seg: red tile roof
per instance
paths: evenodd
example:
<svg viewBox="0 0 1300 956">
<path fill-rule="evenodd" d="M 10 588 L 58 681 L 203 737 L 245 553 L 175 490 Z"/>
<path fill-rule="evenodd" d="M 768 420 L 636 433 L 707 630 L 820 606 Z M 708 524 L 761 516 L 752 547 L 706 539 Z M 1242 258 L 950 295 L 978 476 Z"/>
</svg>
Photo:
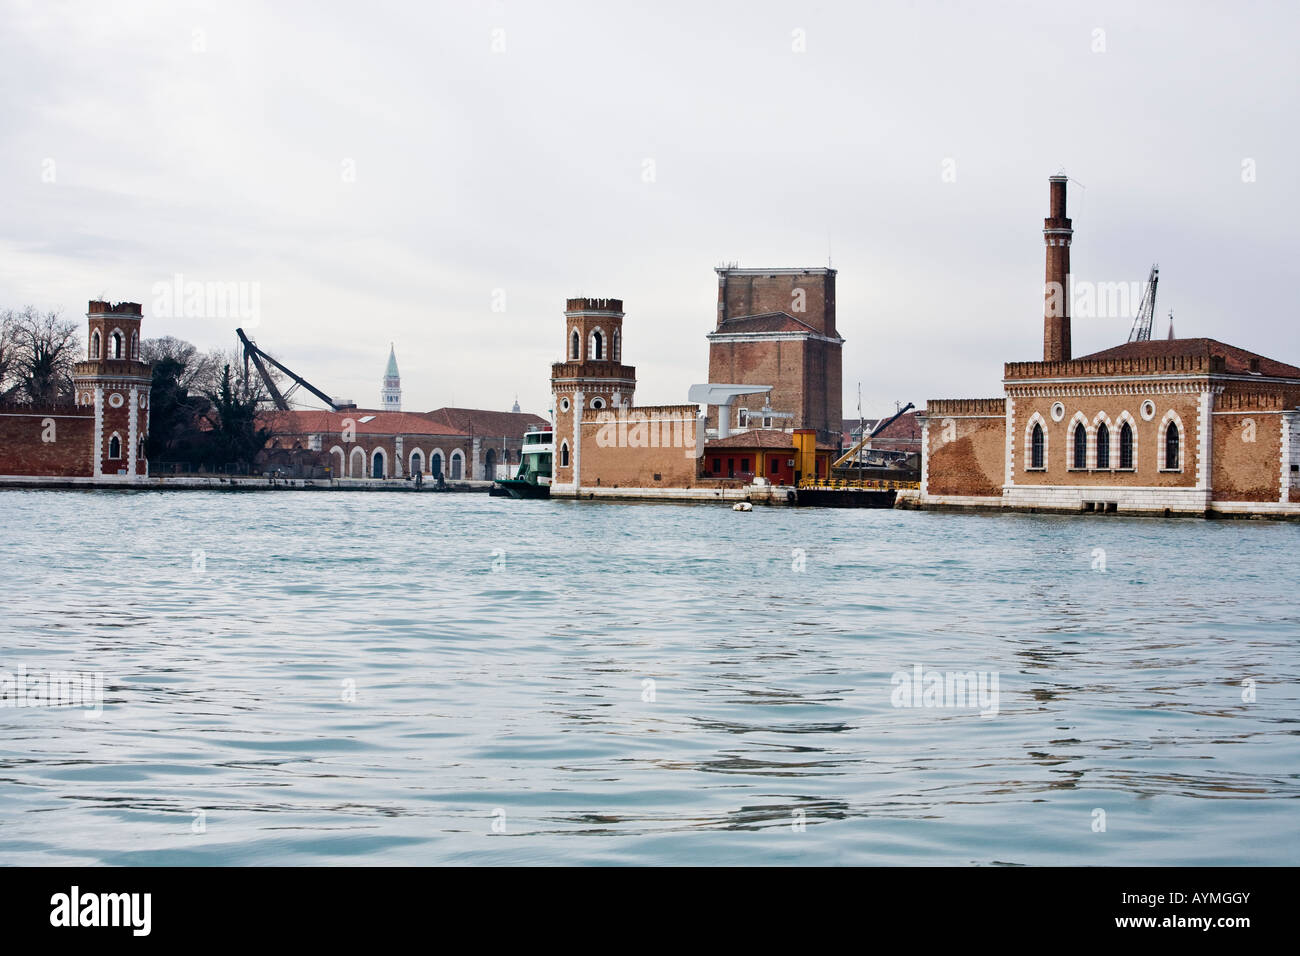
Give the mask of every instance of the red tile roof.
<svg viewBox="0 0 1300 956">
<path fill-rule="evenodd" d="M 539 426 L 548 424 L 548 420 L 535 414 L 449 407 L 443 407 L 423 414 L 432 421 L 444 423 L 462 432 L 484 437 L 522 438 L 526 432 Z"/>
<path fill-rule="evenodd" d="M 1252 360 L 1258 360 L 1258 373 L 1267 377 L 1300 378 L 1300 368 L 1208 338 L 1154 340 L 1128 343 L 1088 355 L 1078 357 L 1075 361 L 1163 357 L 1170 356 L 1204 356 L 1219 357 L 1224 360 L 1227 372 L 1233 374 L 1250 374 Z"/>
<path fill-rule="evenodd" d="M 787 332 L 817 333 L 817 329 L 786 312 L 775 312 L 725 318 L 716 330 L 714 334 L 743 334 Z"/>
<path fill-rule="evenodd" d="M 794 450 L 794 437 L 791 433 L 772 429 L 752 429 L 744 432 L 735 432 L 724 438 L 717 438 L 706 441 L 706 450 L 721 449 L 756 450 Z M 834 446 L 817 442 L 817 450 L 833 450 Z"/>
<path fill-rule="evenodd" d="M 351 419 L 358 434 L 465 436 L 464 431 L 430 419 L 427 415 L 416 413 L 379 411 L 363 409 L 351 409 L 346 412 L 314 410 L 271 411 L 259 413 L 258 420 L 276 434 L 286 435 L 342 432 L 345 419 Z"/>
</svg>

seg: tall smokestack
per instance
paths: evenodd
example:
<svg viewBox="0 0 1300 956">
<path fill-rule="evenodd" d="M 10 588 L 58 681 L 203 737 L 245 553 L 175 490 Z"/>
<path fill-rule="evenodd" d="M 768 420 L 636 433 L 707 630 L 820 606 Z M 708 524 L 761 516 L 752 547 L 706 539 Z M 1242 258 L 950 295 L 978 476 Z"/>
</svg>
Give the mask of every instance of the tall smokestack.
<svg viewBox="0 0 1300 956">
<path fill-rule="evenodd" d="M 1044 334 L 1044 361 L 1069 361 L 1071 357 L 1071 323 L 1069 309 L 1070 246 L 1072 238 L 1071 220 L 1066 216 L 1066 200 L 1067 178 L 1064 174 L 1049 177 L 1050 201 L 1050 216 L 1045 220 L 1043 233 L 1046 249 Z"/>
</svg>

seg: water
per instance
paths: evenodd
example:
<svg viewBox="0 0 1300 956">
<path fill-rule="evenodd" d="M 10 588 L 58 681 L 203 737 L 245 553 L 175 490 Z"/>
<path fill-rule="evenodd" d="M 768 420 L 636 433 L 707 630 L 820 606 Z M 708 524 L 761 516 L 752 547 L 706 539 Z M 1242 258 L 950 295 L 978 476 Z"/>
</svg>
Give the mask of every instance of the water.
<svg viewBox="0 0 1300 956">
<path fill-rule="evenodd" d="M 71 708 L 0 709 L 0 862 L 27 864 L 807 863 L 819 864 L 1298 864 L 1299 526 L 1279 523 L 765 509 L 739 515 L 722 506 L 507 501 L 474 494 L 0 492 L 5 610 L 0 625 L 0 669 L 103 671 L 107 691 L 102 720 Z M 969 707 L 892 707 L 891 674 L 924 670 L 997 672 L 997 716 Z"/>
</svg>

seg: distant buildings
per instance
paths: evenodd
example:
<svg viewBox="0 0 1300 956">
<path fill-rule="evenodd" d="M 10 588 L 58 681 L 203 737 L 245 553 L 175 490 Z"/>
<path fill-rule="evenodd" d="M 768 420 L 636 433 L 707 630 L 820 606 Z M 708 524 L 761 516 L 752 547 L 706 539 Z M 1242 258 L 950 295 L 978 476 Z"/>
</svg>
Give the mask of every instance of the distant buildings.
<svg viewBox="0 0 1300 956">
<path fill-rule="evenodd" d="M 384 376 L 381 392 L 381 406 L 384 411 L 391 412 L 400 412 L 402 403 L 401 396 L 401 382 L 396 359 L 394 346 L 390 342 L 390 354 Z"/>
<path fill-rule="evenodd" d="M 1059 291 L 1068 287 L 1072 225 L 1066 214 L 1066 178 L 1050 178 L 1050 216 L 1045 220 L 1046 278 L 1043 361 L 1006 363 L 1003 398 L 930 400 L 923 418 L 923 467 L 918 503 L 924 506 L 1003 507 L 1038 510 L 1209 514 L 1213 513 L 1300 514 L 1300 368 L 1207 338 L 1136 341 L 1079 358 L 1072 358 L 1069 304 Z"/>
</svg>

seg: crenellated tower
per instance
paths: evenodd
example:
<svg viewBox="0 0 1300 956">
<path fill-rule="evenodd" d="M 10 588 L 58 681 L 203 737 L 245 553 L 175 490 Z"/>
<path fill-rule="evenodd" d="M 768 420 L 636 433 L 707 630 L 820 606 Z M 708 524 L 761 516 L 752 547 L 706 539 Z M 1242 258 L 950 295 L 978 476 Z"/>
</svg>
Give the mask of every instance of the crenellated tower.
<svg viewBox="0 0 1300 956">
<path fill-rule="evenodd" d="M 73 382 L 76 405 L 93 407 L 92 457 L 94 478 L 121 476 L 131 479 L 146 476 L 148 469 L 144 454 L 145 439 L 148 433 L 152 365 L 140 360 L 141 304 L 125 302 L 114 304 L 96 300 L 89 302 L 87 358 L 74 366 Z"/>
<path fill-rule="evenodd" d="M 552 364 L 552 386 L 555 427 L 552 492 L 576 488 L 580 479 L 582 422 L 594 423 L 601 412 L 632 405 L 636 383 L 635 368 L 622 364 L 623 302 L 618 299 L 575 298 L 566 300 L 564 361 Z"/>
</svg>

